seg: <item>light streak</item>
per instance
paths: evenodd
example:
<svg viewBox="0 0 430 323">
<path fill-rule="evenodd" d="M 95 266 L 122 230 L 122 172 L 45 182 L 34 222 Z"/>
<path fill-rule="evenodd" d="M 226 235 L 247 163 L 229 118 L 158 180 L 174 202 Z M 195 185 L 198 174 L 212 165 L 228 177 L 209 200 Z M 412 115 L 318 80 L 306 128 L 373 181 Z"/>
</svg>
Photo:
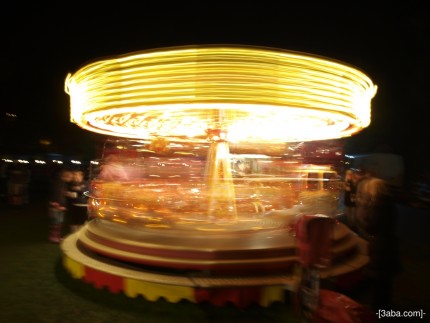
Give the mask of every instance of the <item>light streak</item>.
<svg viewBox="0 0 430 323">
<path fill-rule="evenodd" d="M 150 139 L 164 137 L 178 141 L 206 141 L 208 131 L 222 130 L 228 142 L 283 142 L 319 140 L 346 137 L 358 132 L 370 124 L 370 107 L 377 88 L 367 76 L 357 69 L 337 61 L 304 53 L 261 47 L 233 46 L 218 46 L 175 47 L 152 51 L 144 51 L 111 58 L 88 64 L 73 74 L 68 75 L 65 84 L 65 91 L 70 95 L 71 121 L 84 129 L 103 134 L 129 138 Z M 222 121 L 217 117 L 223 111 Z"/>
</svg>

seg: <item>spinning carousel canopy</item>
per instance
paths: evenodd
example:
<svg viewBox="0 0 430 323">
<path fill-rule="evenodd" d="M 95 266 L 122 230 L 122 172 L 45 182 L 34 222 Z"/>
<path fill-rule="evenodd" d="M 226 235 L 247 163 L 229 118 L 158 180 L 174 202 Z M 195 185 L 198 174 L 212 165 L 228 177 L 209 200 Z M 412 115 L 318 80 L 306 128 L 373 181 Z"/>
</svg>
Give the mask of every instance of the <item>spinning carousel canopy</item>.
<svg viewBox="0 0 430 323">
<path fill-rule="evenodd" d="M 334 60 L 305 53 L 260 47 L 220 45 L 206 46 L 177 47 L 131 53 L 94 62 L 67 76 L 65 88 L 71 99 L 71 121 L 86 130 L 118 137 L 148 139 L 159 137 L 188 141 L 205 141 L 214 133 L 223 135 L 230 142 L 285 142 L 330 139 L 346 137 L 358 132 L 370 124 L 370 107 L 377 88 L 367 76 L 355 68 Z"/>
</svg>

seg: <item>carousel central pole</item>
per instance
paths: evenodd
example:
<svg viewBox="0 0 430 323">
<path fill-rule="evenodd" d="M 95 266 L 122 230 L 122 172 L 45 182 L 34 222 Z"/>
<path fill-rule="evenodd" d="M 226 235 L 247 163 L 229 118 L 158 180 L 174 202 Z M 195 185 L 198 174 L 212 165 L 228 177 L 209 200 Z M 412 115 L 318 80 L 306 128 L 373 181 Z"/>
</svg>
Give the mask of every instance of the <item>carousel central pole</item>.
<svg viewBox="0 0 430 323">
<path fill-rule="evenodd" d="M 208 191 L 208 216 L 210 220 L 214 222 L 221 219 L 233 221 L 237 221 L 237 212 L 235 200 L 235 192 L 231 167 L 229 144 L 227 140 L 227 134 L 225 130 L 222 130 L 225 118 L 225 111 L 221 109 L 214 111 L 214 115 L 218 129 L 214 130 L 208 131 L 208 139 L 212 142 L 208 152 L 207 161 L 206 175 Z"/>
</svg>

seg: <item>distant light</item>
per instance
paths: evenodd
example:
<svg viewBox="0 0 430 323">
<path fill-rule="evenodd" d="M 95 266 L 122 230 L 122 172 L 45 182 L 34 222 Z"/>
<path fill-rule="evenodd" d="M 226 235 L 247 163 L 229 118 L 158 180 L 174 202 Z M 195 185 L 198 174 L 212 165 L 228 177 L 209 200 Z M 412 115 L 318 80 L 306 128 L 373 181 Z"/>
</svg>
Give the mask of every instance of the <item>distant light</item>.
<svg viewBox="0 0 430 323">
<path fill-rule="evenodd" d="M 345 157 L 348 158 L 354 159 L 356 157 L 353 155 L 349 155 L 345 154 Z"/>
<path fill-rule="evenodd" d="M 41 145 L 45 145 L 47 146 L 51 145 L 51 141 L 47 139 L 40 139 L 39 142 Z"/>
<path fill-rule="evenodd" d="M 85 129 L 103 134 L 129 138 L 150 139 L 165 137 L 181 140 L 206 141 L 209 133 L 226 135 L 229 142 L 287 142 L 329 139 L 346 137 L 358 132 L 370 124 L 370 103 L 378 89 L 367 76 L 358 70 L 339 62 L 309 54 L 275 49 L 239 46 L 202 46 L 193 47 L 168 48 L 157 51 L 145 51 L 94 62 L 67 76 L 64 89 L 70 95 L 71 109 L 70 120 Z"/>
</svg>

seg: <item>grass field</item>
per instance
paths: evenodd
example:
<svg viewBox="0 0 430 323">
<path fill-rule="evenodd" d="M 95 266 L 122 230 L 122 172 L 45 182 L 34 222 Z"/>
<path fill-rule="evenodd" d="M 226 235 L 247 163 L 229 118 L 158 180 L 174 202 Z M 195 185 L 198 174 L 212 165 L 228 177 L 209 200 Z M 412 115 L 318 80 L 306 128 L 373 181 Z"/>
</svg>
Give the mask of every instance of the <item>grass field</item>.
<svg viewBox="0 0 430 323">
<path fill-rule="evenodd" d="M 245 309 L 239 309 L 232 306 L 216 307 L 205 304 L 198 305 L 185 301 L 175 304 L 164 301 L 150 302 L 141 297 L 129 298 L 122 294 L 113 294 L 105 290 L 99 290 L 80 280 L 73 279 L 63 267 L 61 261 L 62 256 L 59 246 L 48 242 L 48 220 L 46 214 L 46 204 L 41 199 L 26 205 L 11 206 L 4 203 L 0 205 L 0 321 L 9 323 L 22 322 L 119 322 L 268 322 L 293 322 L 298 320 L 287 304 L 276 303 L 268 308 L 262 308 L 257 306 Z"/>
<path fill-rule="evenodd" d="M 300 322 L 299 316 L 292 309 L 290 304 L 276 303 L 267 308 L 255 306 L 245 309 L 239 309 L 232 306 L 216 307 L 206 304 L 195 304 L 185 301 L 175 304 L 164 301 L 150 302 L 141 297 L 132 299 L 122 294 L 112 294 L 106 290 L 100 290 L 80 280 L 73 279 L 63 267 L 61 261 L 62 256 L 59 246 L 48 242 L 48 224 L 46 204 L 43 194 L 32 196 L 30 204 L 17 206 L 9 205 L 4 201 L 0 203 L 0 322 L 11 323 L 26 322 L 119 322 L 237 322 Z M 405 242 L 403 256 L 406 270 L 400 275 L 395 287 L 395 302 L 399 308 L 410 310 L 429 308 L 430 303 L 429 281 L 430 261 L 428 249 L 417 246 L 412 247 Z M 366 286 L 362 285 L 350 295 L 360 302 L 365 303 L 368 299 Z"/>
</svg>

